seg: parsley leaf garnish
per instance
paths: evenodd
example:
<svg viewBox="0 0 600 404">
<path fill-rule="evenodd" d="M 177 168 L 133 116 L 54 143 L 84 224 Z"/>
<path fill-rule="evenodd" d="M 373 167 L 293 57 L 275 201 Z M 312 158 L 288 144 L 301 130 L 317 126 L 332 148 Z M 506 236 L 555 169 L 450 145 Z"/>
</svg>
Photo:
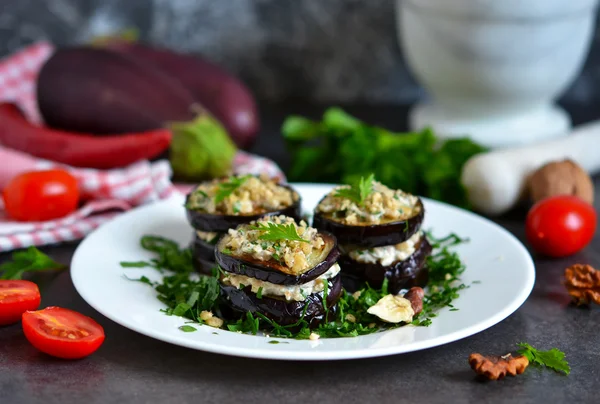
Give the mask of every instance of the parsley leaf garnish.
<svg viewBox="0 0 600 404">
<path fill-rule="evenodd" d="M 373 183 L 375 180 L 374 174 L 370 174 L 367 178 L 361 177 L 357 184 L 350 186 L 350 188 L 341 188 L 336 190 L 334 196 L 349 199 L 359 205 L 363 205 L 366 199 L 373 191 Z"/>
<path fill-rule="evenodd" d="M 253 175 L 245 175 L 240 177 L 230 177 L 229 180 L 220 184 L 215 195 L 214 201 L 216 205 L 217 204 L 221 203 L 224 199 L 228 197 L 246 181 Z"/>
<path fill-rule="evenodd" d="M 187 325 L 183 325 L 179 327 L 179 331 L 180 330 L 184 332 L 193 332 L 198 330 L 195 327 Z"/>
<path fill-rule="evenodd" d="M 55 261 L 45 254 L 33 246 L 25 250 L 17 251 L 12 254 L 12 260 L 4 263 L 0 267 L 1 279 L 8 280 L 15 280 L 20 279 L 25 272 L 37 272 L 55 270 L 60 270 L 66 268 L 66 266 Z"/>
<path fill-rule="evenodd" d="M 258 225 L 250 226 L 250 229 L 255 230 L 261 231 L 262 233 L 259 237 L 260 240 L 273 241 L 286 240 L 302 242 L 309 243 L 309 240 L 304 239 L 299 236 L 296 229 L 295 225 L 293 223 L 285 224 L 278 224 L 271 222 L 265 223 L 259 223 Z"/>
<path fill-rule="evenodd" d="M 568 363 L 565 359 L 565 353 L 555 348 L 553 348 L 547 351 L 542 351 L 535 348 L 527 343 L 516 344 L 521 348 L 518 353 L 526 357 L 529 361 L 531 363 L 549 368 L 567 375 L 570 373 L 570 367 Z"/>
</svg>

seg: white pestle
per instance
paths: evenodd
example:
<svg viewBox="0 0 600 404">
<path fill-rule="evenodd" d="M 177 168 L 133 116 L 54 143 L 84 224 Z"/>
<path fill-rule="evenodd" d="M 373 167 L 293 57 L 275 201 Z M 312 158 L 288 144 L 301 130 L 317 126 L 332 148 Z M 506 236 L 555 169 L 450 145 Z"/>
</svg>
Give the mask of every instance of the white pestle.
<svg viewBox="0 0 600 404">
<path fill-rule="evenodd" d="M 477 155 L 470 159 L 463 168 L 462 177 L 462 183 L 467 189 L 469 200 L 477 211 L 490 215 L 499 215 L 511 209 L 526 195 L 526 186 L 528 177 L 536 170 L 547 163 L 565 159 L 570 159 L 577 163 L 590 174 L 600 173 L 600 121 L 595 121 L 576 127 L 568 137 L 515 148 L 497 150 Z"/>
</svg>

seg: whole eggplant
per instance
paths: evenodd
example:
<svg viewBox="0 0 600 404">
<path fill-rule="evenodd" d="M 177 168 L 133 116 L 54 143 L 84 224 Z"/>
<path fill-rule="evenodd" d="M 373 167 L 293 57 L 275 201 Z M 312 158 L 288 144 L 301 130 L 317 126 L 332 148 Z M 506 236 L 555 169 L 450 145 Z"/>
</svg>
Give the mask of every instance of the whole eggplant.
<svg viewBox="0 0 600 404">
<path fill-rule="evenodd" d="M 191 121 L 201 108 L 192 95 L 176 80 L 170 77 L 157 68 L 131 57 L 108 50 L 85 47 L 59 48 L 46 62 L 39 73 L 37 85 L 37 98 L 40 111 L 46 124 L 52 127 L 70 131 L 97 134 L 112 134 L 130 132 L 140 132 L 164 127 L 166 122 L 175 121 Z"/>
<path fill-rule="evenodd" d="M 204 106 L 223 124 L 234 141 L 239 147 L 248 149 L 253 143 L 260 128 L 260 120 L 257 106 L 251 92 L 242 82 L 219 66 L 201 57 L 176 52 L 169 50 L 140 43 L 116 38 L 102 41 L 100 45 L 115 51 L 130 55 L 156 67 L 179 81 L 193 95 L 194 99 Z"/>
</svg>

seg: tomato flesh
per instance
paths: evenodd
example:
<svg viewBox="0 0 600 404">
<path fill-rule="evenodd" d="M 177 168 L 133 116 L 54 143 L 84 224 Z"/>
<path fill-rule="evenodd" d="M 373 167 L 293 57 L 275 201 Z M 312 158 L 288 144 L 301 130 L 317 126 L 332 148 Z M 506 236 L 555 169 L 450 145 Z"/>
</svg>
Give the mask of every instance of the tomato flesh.
<svg viewBox="0 0 600 404">
<path fill-rule="evenodd" d="M 58 307 L 49 307 L 42 310 L 25 312 L 22 317 L 23 331 L 29 342 L 37 349 L 49 355 L 65 359 L 78 359 L 88 356 L 97 350 L 102 344 L 105 338 L 104 329 L 96 322 L 90 318 L 72 310 Z"/>
<path fill-rule="evenodd" d="M 21 280 L 0 280 L 0 326 L 16 323 L 20 320 L 22 315 L 25 311 L 37 309 L 40 304 L 41 298 L 38 286 L 33 282 Z"/>
<path fill-rule="evenodd" d="M 571 196 L 556 196 L 541 201 L 534 205 L 529 212 L 526 221 L 526 237 L 535 251 L 550 257 L 563 257 L 571 255 L 581 250 L 589 244 L 593 237 L 597 227 L 597 215 L 593 206 L 578 198 Z"/>
<path fill-rule="evenodd" d="M 45 221 L 63 217 L 76 210 L 80 196 L 76 178 L 64 170 L 45 170 L 24 173 L 16 176 L 7 185 L 2 194 L 6 211 L 11 218 L 20 221 Z"/>
</svg>

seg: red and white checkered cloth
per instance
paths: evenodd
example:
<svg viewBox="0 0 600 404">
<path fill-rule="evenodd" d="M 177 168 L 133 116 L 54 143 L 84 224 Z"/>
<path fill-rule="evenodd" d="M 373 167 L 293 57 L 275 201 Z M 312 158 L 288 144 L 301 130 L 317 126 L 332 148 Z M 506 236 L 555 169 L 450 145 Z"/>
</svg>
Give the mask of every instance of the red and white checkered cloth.
<svg viewBox="0 0 600 404">
<path fill-rule="evenodd" d="M 137 206 L 168 198 L 179 191 L 186 192 L 190 185 L 173 185 L 170 180 L 171 168 L 167 161 L 150 162 L 141 161 L 123 169 L 105 170 L 74 168 L 35 158 L 28 155 L 5 148 L 0 145 L 0 190 L 17 174 L 28 171 L 60 167 L 68 170 L 78 179 L 83 198 L 87 201 L 83 207 L 69 216 L 56 220 L 44 222 L 28 223 L 12 221 L 5 215 L 0 200 L 0 252 L 27 247 L 33 245 L 39 246 L 81 239 L 99 226 L 120 213 Z M 0 102 L 14 102 L 22 109 L 31 122 L 41 123 L 35 95 L 35 82 L 40 68 L 55 49 L 50 43 L 43 42 L 32 45 L 7 58 L 0 60 Z M 254 174 L 265 173 L 273 177 L 286 178 L 278 166 L 273 161 L 240 150 L 234 158 L 234 172 L 241 174 Z"/>
</svg>

